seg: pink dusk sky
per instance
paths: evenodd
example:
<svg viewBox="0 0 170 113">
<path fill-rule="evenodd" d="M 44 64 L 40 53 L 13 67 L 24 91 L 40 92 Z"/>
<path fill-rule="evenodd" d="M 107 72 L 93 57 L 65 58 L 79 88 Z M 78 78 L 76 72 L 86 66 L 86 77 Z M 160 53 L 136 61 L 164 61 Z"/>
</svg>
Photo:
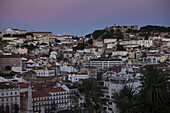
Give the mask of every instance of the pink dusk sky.
<svg viewBox="0 0 170 113">
<path fill-rule="evenodd" d="M 114 24 L 121 25 L 137 25 L 141 26 L 148 25 L 157 25 L 170 26 L 170 0 L 0 0 L 0 27 L 2 30 L 2 26 L 13 28 L 42 31 L 51 31 L 55 34 L 61 34 L 65 33 L 69 34 L 71 31 L 73 35 L 83 36 L 92 32 L 96 29 L 102 29 L 108 26 L 113 26 Z"/>
</svg>

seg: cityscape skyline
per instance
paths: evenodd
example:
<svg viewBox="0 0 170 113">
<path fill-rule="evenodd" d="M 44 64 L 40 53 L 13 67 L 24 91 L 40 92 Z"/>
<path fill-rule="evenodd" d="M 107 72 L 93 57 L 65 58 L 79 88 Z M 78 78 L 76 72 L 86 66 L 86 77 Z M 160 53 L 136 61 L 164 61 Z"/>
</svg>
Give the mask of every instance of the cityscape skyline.
<svg viewBox="0 0 170 113">
<path fill-rule="evenodd" d="M 139 27 L 147 25 L 151 25 L 170 26 L 170 22 L 169 21 L 170 17 L 168 3 L 169 5 L 169 0 L 144 0 L 140 1 L 132 0 L 104 0 L 106 1 L 100 0 L 86 0 L 82 1 L 76 0 L 64 0 L 60 1 L 50 0 L 27 0 L 23 1 L 19 0 L 11 1 L 13 0 L 7 0 L 3 1 L 0 1 L 0 12 L 1 16 L 0 21 L 0 28 L 2 29 L 3 25 L 6 28 L 10 27 L 11 28 L 25 29 L 29 30 L 44 31 L 51 31 L 55 34 L 62 34 L 66 33 L 67 34 L 71 33 L 78 36 L 84 36 L 92 32 L 96 29 L 102 29 L 107 26 L 109 27 L 115 25 L 113 24 L 120 25 L 139 25 Z"/>
</svg>

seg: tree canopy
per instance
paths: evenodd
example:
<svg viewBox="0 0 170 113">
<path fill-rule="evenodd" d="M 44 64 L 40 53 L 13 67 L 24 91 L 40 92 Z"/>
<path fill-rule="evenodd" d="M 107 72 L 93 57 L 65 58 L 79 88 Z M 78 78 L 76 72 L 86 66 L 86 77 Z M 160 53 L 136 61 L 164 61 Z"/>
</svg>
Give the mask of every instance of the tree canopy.
<svg viewBox="0 0 170 113">
<path fill-rule="evenodd" d="M 104 94 L 101 88 L 97 82 L 93 79 L 84 79 L 82 84 L 78 89 L 81 95 L 83 95 L 84 99 L 84 101 L 82 105 L 80 107 L 86 106 L 88 108 L 89 112 L 89 113 L 100 112 L 104 111 L 105 113 L 104 106 L 105 104 L 106 106 L 106 101 L 107 101 L 104 97 L 103 99 Z"/>
</svg>

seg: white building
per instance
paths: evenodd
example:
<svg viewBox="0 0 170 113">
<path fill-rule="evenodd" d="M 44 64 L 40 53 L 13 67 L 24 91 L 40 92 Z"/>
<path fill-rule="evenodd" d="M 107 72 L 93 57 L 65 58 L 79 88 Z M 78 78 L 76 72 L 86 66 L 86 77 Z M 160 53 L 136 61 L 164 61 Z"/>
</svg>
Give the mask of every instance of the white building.
<svg viewBox="0 0 170 113">
<path fill-rule="evenodd" d="M 47 90 L 51 96 L 52 101 L 51 99 L 52 103 L 55 103 L 57 109 L 67 109 L 69 106 L 69 93 L 61 87 L 55 87 L 57 88 L 53 87 L 55 88 L 49 88 L 51 89 Z"/>
<path fill-rule="evenodd" d="M 112 54 L 114 56 L 120 55 L 121 56 L 126 56 L 127 55 L 127 51 L 113 51 Z"/>
<path fill-rule="evenodd" d="M 115 59 L 101 58 L 97 58 L 99 59 L 94 59 L 90 60 L 90 66 L 93 66 L 99 69 L 102 69 L 111 67 L 115 65 L 121 65 L 122 64 L 122 60 L 120 59 Z M 87 63 L 86 66 L 89 66 Z"/>
<path fill-rule="evenodd" d="M 23 34 L 27 33 L 27 30 L 22 30 L 9 28 L 5 30 L 4 34 Z"/>
<path fill-rule="evenodd" d="M 129 47 L 129 46 L 135 46 L 136 47 L 136 46 L 139 46 L 139 45 L 143 47 L 150 47 L 153 46 L 153 40 L 145 40 L 143 39 L 143 40 L 123 40 L 123 41 L 120 41 L 120 45 L 124 45 Z M 128 45 L 130 45 L 128 46 Z"/>
<path fill-rule="evenodd" d="M 116 42 L 118 40 L 115 38 L 105 38 L 104 41 L 105 44 L 112 43 L 112 42 Z"/>
<path fill-rule="evenodd" d="M 120 82 L 115 83 L 112 81 L 113 82 L 104 81 L 104 90 L 103 88 L 104 92 L 104 96 L 105 95 L 104 97 L 110 100 L 110 101 L 107 102 L 108 106 L 105 107 L 107 113 L 114 113 L 112 112 L 117 113 L 119 113 L 119 111 L 116 107 L 116 106 L 112 100 L 113 98 L 113 94 L 114 92 L 118 92 L 122 89 L 124 85 L 132 86 L 133 88 L 137 88 L 140 84 L 141 83 L 137 81 L 135 82 L 130 82 L 126 83 L 128 82 L 124 83 L 126 82 L 122 83 L 118 83 Z"/>
<path fill-rule="evenodd" d="M 15 48 L 11 51 L 17 54 L 27 54 L 28 53 L 28 49 L 27 48 L 23 48 L 19 47 L 20 48 Z"/>
<path fill-rule="evenodd" d="M 56 76 L 55 75 L 55 70 L 47 67 L 33 67 L 33 69 L 32 70 L 36 72 L 37 76 L 44 77 Z"/>
<path fill-rule="evenodd" d="M 78 90 L 78 85 L 70 84 L 66 84 L 65 86 L 65 84 L 61 86 L 62 88 L 68 92 L 69 92 L 69 96 L 73 96 L 71 97 L 75 96 L 75 91 L 77 94 Z M 74 107 L 78 106 L 78 101 L 75 100 L 70 98 L 69 102 L 71 102 L 69 104 L 71 105 L 68 107 Z"/>
<path fill-rule="evenodd" d="M 88 79 L 89 77 L 88 73 L 81 73 L 73 72 L 69 72 L 68 75 L 68 80 L 72 81 L 73 82 L 77 82 L 83 79 Z"/>
</svg>

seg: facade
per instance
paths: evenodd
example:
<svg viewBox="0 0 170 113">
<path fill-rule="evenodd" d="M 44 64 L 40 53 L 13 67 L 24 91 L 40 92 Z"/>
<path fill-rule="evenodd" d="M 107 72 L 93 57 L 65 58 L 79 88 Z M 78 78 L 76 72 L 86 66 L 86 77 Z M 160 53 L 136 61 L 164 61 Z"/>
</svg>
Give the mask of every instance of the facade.
<svg viewBox="0 0 170 113">
<path fill-rule="evenodd" d="M 112 43 L 112 42 L 116 42 L 118 40 L 115 38 L 105 38 L 104 41 L 105 44 Z"/>
<path fill-rule="evenodd" d="M 72 82 L 78 82 L 83 79 L 88 79 L 89 77 L 88 73 L 79 73 L 75 72 L 72 72 L 68 73 L 68 80 L 70 80 Z"/>
<path fill-rule="evenodd" d="M 103 47 L 103 41 L 101 40 L 93 40 L 93 46 L 102 47 Z"/>
<path fill-rule="evenodd" d="M 24 113 L 41 113 L 42 109 L 44 112 L 45 113 L 45 111 L 48 112 L 51 108 L 51 97 L 49 93 L 43 89 L 42 90 L 34 91 L 32 91 L 32 96 L 33 97 L 29 98 L 29 94 L 27 93 L 30 91 L 22 93 L 21 96 L 21 112 Z M 30 100 L 31 98 L 31 102 Z"/>
<path fill-rule="evenodd" d="M 12 34 L 10 35 L 15 34 L 23 34 L 27 33 L 27 30 L 24 30 L 14 29 L 9 28 L 5 30 L 4 33 L 5 34 Z"/>
<path fill-rule="evenodd" d="M 22 67 L 22 59 L 19 57 L 15 55 L 0 55 L 0 66 L 1 68 L 5 68 L 6 66 L 15 67 Z"/>
<path fill-rule="evenodd" d="M 32 70 L 36 72 L 37 76 L 44 77 L 56 76 L 55 75 L 55 70 L 47 67 L 33 67 L 33 69 Z"/>
<path fill-rule="evenodd" d="M 98 59 L 94 59 L 90 60 L 90 66 L 97 67 L 95 68 L 102 69 L 111 67 L 115 65 L 119 65 L 122 64 L 122 60 L 120 59 L 112 59 L 104 58 L 100 58 Z M 88 66 L 87 64 L 86 66 Z"/>
<path fill-rule="evenodd" d="M 27 33 L 32 33 L 34 37 L 47 36 L 51 36 L 52 34 L 52 32 L 39 32 L 31 31 L 33 32 L 29 32 Z"/>
<path fill-rule="evenodd" d="M 65 84 L 61 86 L 62 88 L 68 92 L 69 92 L 69 96 L 71 97 L 75 97 L 74 96 L 76 97 L 75 92 L 76 93 L 78 93 L 78 85 L 70 84 Z M 75 100 L 70 98 L 69 100 L 69 104 L 68 102 L 70 108 L 78 106 L 78 101 Z"/>
<path fill-rule="evenodd" d="M 123 87 L 125 85 L 129 85 L 133 87 L 133 88 L 137 88 L 140 84 L 138 81 L 132 82 L 119 82 L 115 83 L 112 81 L 113 82 L 105 81 L 104 82 L 104 87 L 103 89 L 104 93 L 104 97 L 110 100 L 106 103 L 109 105 L 105 107 L 107 113 L 114 113 L 112 112 L 117 113 L 119 113 L 119 110 L 117 109 L 115 103 L 111 100 L 113 99 L 112 96 L 113 98 L 113 93 L 116 92 L 120 91 Z"/>
<path fill-rule="evenodd" d="M 127 51 L 113 51 L 112 54 L 114 56 L 120 55 L 121 56 L 126 56 L 127 55 Z"/>
<path fill-rule="evenodd" d="M 152 47 L 153 45 L 153 40 L 124 40 L 120 42 L 119 41 L 120 45 L 123 45 L 129 47 L 134 47 L 132 46 L 137 47 L 140 45 L 142 47 Z"/>
<path fill-rule="evenodd" d="M 51 108 L 51 97 L 49 93 L 42 89 L 42 90 L 37 91 L 32 93 L 32 99 L 33 111 L 36 112 L 46 111 L 46 112 L 50 110 Z"/>
<path fill-rule="evenodd" d="M 19 54 L 27 54 L 28 53 L 28 49 L 27 48 L 23 48 L 19 47 L 20 48 L 15 48 L 11 51 L 14 53 Z"/>
<path fill-rule="evenodd" d="M 45 43 L 49 45 L 49 37 L 42 37 L 40 41 L 40 43 Z"/>
<path fill-rule="evenodd" d="M 55 88 L 56 87 L 48 89 L 47 90 L 51 96 L 51 100 L 52 102 L 50 103 L 54 103 L 56 109 L 68 109 L 69 105 L 68 102 L 69 104 L 69 93 L 61 87 L 57 87 Z"/>
<path fill-rule="evenodd" d="M 13 113 L 13 105 L 16 104 L 19 106 L 20 109 L 20 95 L 19 88 L 11 86 L 11 85 L 8 84 L 10 83 L 2 84 L 4 83 L 0 83 L 0 105 L 3 106 L 4 109 L 6 113 Z"/>
</svg>

